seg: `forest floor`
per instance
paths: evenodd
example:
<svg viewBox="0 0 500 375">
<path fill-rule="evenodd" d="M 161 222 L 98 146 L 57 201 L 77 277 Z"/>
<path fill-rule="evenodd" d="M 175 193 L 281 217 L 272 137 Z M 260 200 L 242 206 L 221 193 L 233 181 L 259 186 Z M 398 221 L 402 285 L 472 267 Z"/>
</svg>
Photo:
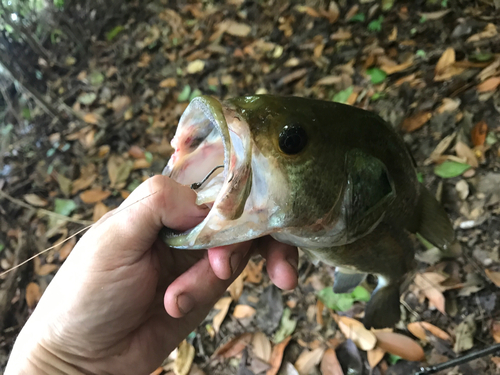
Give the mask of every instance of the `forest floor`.
<svg viewBox="0 0 500 375">
<path fill-rule="evenodd" d="M 413 340 L 388 349 L 381 338 L 376 347 L 366 345 L 373 332 L 352 329 L 350 318 L 361 318 L 370 286 L 366 283 L 351 294 L 335 295 L 331 289 L 334 270 L 324 265 L 315 266 L 301 256 L 298 288 L 285 293 L 270 284 L 263 261 L 256 257 L 183 346 L 195 349 L 175 351 L 155 374 L 173 374 L 174 364 L 183 364 L 193 374 L 268 374 L 342 374 L 367 374 L 411 374 L 421 366 L 434 365 L 500 342 L 500 89 L 500 3 L 492 0 L 394 1 L 387 0 L 307 1 L 303 6 L 284 0 L 252 2 L 240 0 L 192 2 L 187 5 L 166 0 L 136 1 L 118 2 L 109 10 L 88 0 L 70 9 L 54 10 L 50 33 L 39 39 L 45 55 L 25 51 L 26 45 L 3 38 L 3 45 L 28 57 L 10 62 L 25 73 L 14 85 L 5 73 L 1 78 L 3 119 L 0 123 L 0 264 L 2 272 L 52 245 L 61 244 L 16 270 L 1 276 L 0 305 L 2 328 L 0 339 L 0 369 L 4 366 L 16 336 L 79 237 L 62 242 L 121 203 L 139 183 L 162 170 L 173 150 L 170 145 L 179 117 L 193 97 L 207 93 L 221 99 L 257 93 L 295 95 L 342 102 L 375 112 L 400 131 L 416 159 L 421 180 L 442 202 L 454 224 L 458 241 L 455 252 L 445 259 L 435 248 L 418 248 L 418 273 L 401 298 L 403 314 L 389 341 L 398 343 L 402 335 Z M 442 372 L 440 374 L 499 374 L 500 357 L 487 356 Z M 422 348 L 427 358 L 423 363 L 408 361 Z"/>
</svg>

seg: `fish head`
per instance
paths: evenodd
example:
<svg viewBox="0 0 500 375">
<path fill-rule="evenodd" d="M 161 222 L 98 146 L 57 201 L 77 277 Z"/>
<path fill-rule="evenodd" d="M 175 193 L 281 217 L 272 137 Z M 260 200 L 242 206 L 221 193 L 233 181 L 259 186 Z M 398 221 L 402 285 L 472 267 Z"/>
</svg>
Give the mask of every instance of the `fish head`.
<svg viewBox="0 0 500 375">
<path fill-rule="evenodd" d="M 336 103 L 296 97 L 284 97 L 268 95 L 259 95 L 234 98 L 221 102 L 211 96 L 203 96 L 193 99 L 181 117 L 172 145 L 175 150 L 163 173 L 184 185 L 197 184 L 197 204 L 206 204 L 212 208 L 202 223 L 185 233 L 164 232 L 164 239 L 171 247 L 197 249 L 225 245 L 269 235 L 282 242 L 309 249 L 349 243 L 372 231 L 382 219 L 393 196 L 394 187 L 384 163 L 370 154 L 371 138 L 364 139 L 368 153 L 351 141 L 359 138 L 355 125 L 369 123 L 374 120 L 358 109 Z"/>
</svg>

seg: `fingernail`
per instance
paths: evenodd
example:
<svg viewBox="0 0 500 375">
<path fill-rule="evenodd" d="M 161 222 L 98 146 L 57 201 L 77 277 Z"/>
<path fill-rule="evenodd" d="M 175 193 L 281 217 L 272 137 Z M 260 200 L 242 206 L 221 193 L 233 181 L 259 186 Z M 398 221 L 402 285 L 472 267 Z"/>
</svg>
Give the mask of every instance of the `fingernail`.
<svg viewBox="0 0 500 375">
<path fill-rule="evenodd" d="M 288 262 L 297 274 L 298 271 L 298 260 L 295 258 L 286 258 L 287 262 Z"/>
<path fill-rule="evenodd" d="M 242 254 L 238 252 L 236 252 L 231 255 L 230 260 L 231 273 L 234 274 L 237 270 L 241 262 L 242 258 Z"/>
<path fill-rule="evenodd" d="M 176 301 L 178 308 L 181 312 L 184 315 L 188 314 L 194 307 L 194 302 L 192 298 L 188 295 L 186 294 L 182 294 L 178 296 Z"/>
</svg>

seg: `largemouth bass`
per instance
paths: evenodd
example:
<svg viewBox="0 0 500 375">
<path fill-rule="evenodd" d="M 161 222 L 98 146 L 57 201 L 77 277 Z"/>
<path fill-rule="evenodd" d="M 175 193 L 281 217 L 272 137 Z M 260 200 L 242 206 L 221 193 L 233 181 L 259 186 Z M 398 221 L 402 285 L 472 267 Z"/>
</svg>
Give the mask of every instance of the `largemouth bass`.
<svg viewBox="0 0 500 375">
<path fill-rule="evenodd" d="M 213 97 L 204 96 L 193 99 L 180 119 L 172 144 L 175 150 L 163 172 L 181 184 L 190 185 L 197 191 L 197 203 L 212 207 L 202 223 L 185 233 L 174 233 L 166 228 L 163 234 L 165 242 L 176 249 L 202 249 L 231 244 L 269 235 L 281 242 L 297 246 L 313 260 L 335 266 L 334 291 L 345 294 L 362 282 L 367 273 L 378 276 L 378 284 L 365 310 L 364 325 L 379 328 L 392 326 L 400 320 L 400 286 L 414 266 L 414 249 L 409 233 L 418 233 L 438 248 L 447 249 L 454 239 L 454 232 L 446 212 L 418 180 L 414 162 L 404 142 L 391 126 L 373 113 L 343 104 L 303 98 L 262 95 L 234 98 L 221 103 Z"/>
</svg>

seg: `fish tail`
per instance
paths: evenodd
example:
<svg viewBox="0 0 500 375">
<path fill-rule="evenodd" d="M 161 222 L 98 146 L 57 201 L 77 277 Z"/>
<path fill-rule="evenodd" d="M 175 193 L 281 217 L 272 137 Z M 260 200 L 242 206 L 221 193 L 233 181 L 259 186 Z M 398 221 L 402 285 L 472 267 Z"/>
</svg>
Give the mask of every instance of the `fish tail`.
<svg viewBox="0 0 500 375">
<path fill-rule="evenodd" d="M 447 214 L 441 205 L 431 193 L 426 189 L 424 185 L 420 184 L 420 193 L 416 211 L 412 221 L 407 229 L 411 232 L 420 234 L 425 239 L 433 245 L 442 250 L 448 250 L 455 239 L 455 235 L 453 227 Z"/>
<path fill-rule="evenodd" d="M 365 309 L 364 325 L 367 329 L 374 328 L 376 329 L 392 327 L 399 321 L 401 312 L 399 299 L 400 291 L 399 283 L 388 283 L 384 278 L 379 276 L 379 283 L 377 287 L 373 292 L 370 300 Z"/>
</svg>

